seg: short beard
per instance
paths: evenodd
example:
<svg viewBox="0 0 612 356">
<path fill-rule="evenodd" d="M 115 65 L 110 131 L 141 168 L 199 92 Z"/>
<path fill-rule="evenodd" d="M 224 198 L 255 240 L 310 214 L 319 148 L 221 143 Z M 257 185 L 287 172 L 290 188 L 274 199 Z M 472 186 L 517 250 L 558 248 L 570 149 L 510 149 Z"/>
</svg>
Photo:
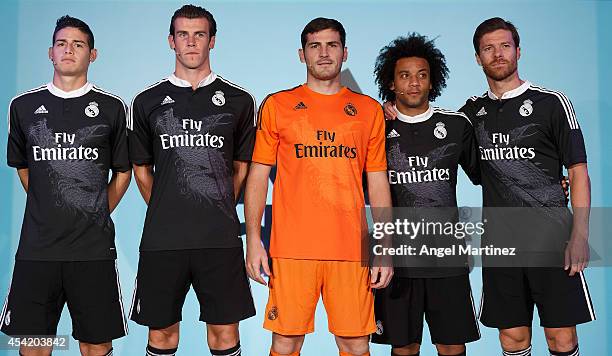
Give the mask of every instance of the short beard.
<svg viewBox="0 0 612 356">
<path fill-rule="evenodd" d="M 309 67 L 308 70 L 311 76 L 318 80 L 322 81 L 326 81 L 331 80 L 337 77 L 341 71 L 341 67 L 340 69 L 339 67 L 337 71 L 328 71 L 330 72 L 319 71 L 319 72 L 314 70 Z"/>
<path fill-rule="evenodd" d="M 492 69 L 488 66 L 483 66 L 483 70 L 488 78 L 489 78 L 496 81 L 502 81 L 506 79 L 512 75 L 517 71 L 517 61 L 509 63 L 512 64 L 505 70 L 501 72 L 497 72 Z"/>
</svg>

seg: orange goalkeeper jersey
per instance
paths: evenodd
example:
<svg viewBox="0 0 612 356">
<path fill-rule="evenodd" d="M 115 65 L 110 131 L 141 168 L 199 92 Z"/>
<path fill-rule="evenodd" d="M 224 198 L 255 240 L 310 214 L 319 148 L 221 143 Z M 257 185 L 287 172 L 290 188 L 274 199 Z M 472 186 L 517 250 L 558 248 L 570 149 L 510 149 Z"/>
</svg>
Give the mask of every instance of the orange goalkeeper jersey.
<svg viewBox="0 0 612 356">
<path fill-rule="evenodd" d="M 385 125 L 382 109 L 374 99 L 343 87 L 337 94 L 327 95 L 314 92 L 305 85 L 294 88 L 269 95 L 263 102 L 259 112 L 256 140 L 252 161 L 277 167 L 272 203 L 273 217 L 270 256 L 280 258 L 358 261 L 362 259 L 361 244 L 363 239 L 367 238 L 364 211 L 365 206 L 362 185 L 363 172 L 386 171 L 385 142 Z"/>
</svg>

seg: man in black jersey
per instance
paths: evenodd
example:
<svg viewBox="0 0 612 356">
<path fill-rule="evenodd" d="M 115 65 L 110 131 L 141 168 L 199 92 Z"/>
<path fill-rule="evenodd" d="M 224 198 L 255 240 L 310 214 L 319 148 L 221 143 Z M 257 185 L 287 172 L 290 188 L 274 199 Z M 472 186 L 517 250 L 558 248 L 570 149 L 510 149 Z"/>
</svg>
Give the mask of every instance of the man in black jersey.
<svg viewBox="0 0 612 356">
<path fill-rule="evenodd" d="M 386 122 L 386 142 L 388 173 L 394 207 L 416 208 L 405 214 L 399 208 L 395 218 L 435 218 L 447 218 L 455 224 L 457 207 L 456 194 L 457 173 L 459 164 L 474 183 L 479 184 L 480 176 L 474 132 L 471 122 L 464 114 L 429 106 L 446 86 L 448 71 L 444 55 L 436 48 L 432 40 L 417 34 L 412 34 L 407 37 L 399 37 L 381 50 L 376 62 L 375 73 L 380 95 L 383 100 L 395 102 L 396 120 Z M 412 267 L 396 267 L 395 276 L 390 286 L 376 292 L 375 305 L 378 332 L 371 337 L 373 342 L 393 345 L 391 355 L 418 355 L 422 338 L 423 316 L 427 320 L 432 339 L 440 355 L 465 355 L 465 343 L 477 340 L 480 336 L 472 299 L 466 259 L 440 262 L 420 256 L 412 258 L 421 262 L 405 260 Z M 441 247 L 464 244 L 452 236 L 439 236 L 427 235 L 418 245 Z"/>
<path fill-rule="evenodd" d="M 534 303 L 537 307 L 551 355 L 579 355 L 576 325 L 594 320 L 595 316 L 583 271 L 589 261 L 588 226 L 590 203 L 590 182 L 583 136 L 570 100 L 562 93 L 537 86 L 519 77 L 517 64 L 520 57 L 519 34 L 511 23 L 500 18 L 491 18 L 480 24 L 474 33 L 473 42 L 478 64 L 482 66 L 490 89 L 483 96 L 470 98 L 461 110 L 473 121 L 480 152 L 484 208 L 496 207 L 490 211 L 504 210 L 503 218 L 493 219 L 489 222 L 500 234 L 488 232 L 486 238 L 516 241 L 533 234 L 534 227 L 549 227 L 560 230 L 557 243 L 542 239 L 548 234 L 538 234 L 527 244 L 532 247 L 547 244 L 544 249 L 559 250 L 565 261 L 559 261 L 559 266 L 535 267 L 531 265 L 509 268 L 483 267 L 483 296 L 480 319 L 484 325 L 498 328 L 504 355 L 531 355 L 531 328 Z M 569 174 L 573 218 L 569 212 L 564 194 L 558 183 L 565 165 Z M 523 220 L 516 220 L 506 211 L 515 212 L 508 207 L 523 207 L 518 216 L 535 216 L 537 223 L 524 228 Z"/>
<path fill-rule="evenodd" d="M 209 55 L 215 44 L 216 24 L 212 14 L 201 7 L 186 5 L 175 12 L 171 20 L 168 42 L 176 57 L 175 73 L 137 94 L 131 105 L 132 120 L 129 124 L 130 155 L 139 189 L 148 206 L 140 248 L 140 260 L 130 315 L 132 320 L 149 327 L 147 355 L 174 355 L 178 347 L 181 312 L 188 289 L 193 286 L 200 303 L 200 320 L 207 323 L 208 344 L 213 355 L 240 355 L 238 322 L 254 315 L 255 311 L 244 264 L 244 256 L 235 206 L 245 179 L 254 144 L 255 124 L 255 100 L 247 91 L 212 72 Z"/>
<path fill-rule="evenodd" d="M 128 187 L 131 174 L 126 135 L 126 107 L 121 99 L 94 86 L 87 79 L 89 64 L 95 61 L 94 36 L 88 25 L 76 18 L 65 16 L 57 20 L 49 55 L 54 67 L 53 82 L 20 94 L 11 101 L 9 110 L 8 165 L 16 169 L 27 196 L 26 207 L 10 290 L 0 316 L 1 332 L 14 337 L 29 335 L 55 335 L 63 306 L 67 303 L 72 319 L 73 337 L 78 340 L 82 355 L 112 355 L 112 340 L 127 335 L 127 325 L 124 315 L 116 264 L 115 233 L 110 214 L 118 204 Z M 19 355 L 51 355 L 52 347 L 22 347 Z M 43 345 L 42 339 L 32 344 Z M 109 169 L 113 175 L 109 182 Z"/>
</svg>

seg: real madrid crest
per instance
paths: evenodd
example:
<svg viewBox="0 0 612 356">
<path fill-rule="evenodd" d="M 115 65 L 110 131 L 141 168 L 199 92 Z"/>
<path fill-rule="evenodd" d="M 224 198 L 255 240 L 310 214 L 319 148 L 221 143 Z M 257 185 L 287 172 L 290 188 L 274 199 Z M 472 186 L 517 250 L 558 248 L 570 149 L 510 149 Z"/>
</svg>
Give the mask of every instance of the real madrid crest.
<svg viewBox="0 0 612 356">
<path fill-rule="evenodd" d="M 443 139 L 446 138 L 447 134 L 447 131 L 443 122 L 437 122 L 433 132 L 435 137 L 439 139 Z"/>
<path fill-rule="evenodd" d="M 351 116 L 355 116 L 357 114 L 357 110 L 355 106 L 351 103 L 347 103 L 345 107 L 344 106 L 344 111 L 347 115 Z"/>
<path fill-rule="evenodd" d="M 96 102 L 90 102 L 86 108 L 85 109 L 85 113 L 88 117 L 93 118 L 97 116 L 98 116 L 99 112 L 98 103 Z"/>
<path fill-rule="evenodd" d="M 222 106 L 225 104 L 225 100 L 224 93 L 221 91 L 216 91 L 214 95 L 212 97 L 212 102 L 217 106 Z"/>
<path fill-rule="evenodd" d="M 526 117 L 531 115 L 533 111 L 533 105 L 532 107 L 533 102 L 530 100 L 526 100 L 522 103 L 524 104 L 519 108 L 519 112 L 521 116 Z"/>
<path fill-rule="evenodd" d="M 267 315 L 267 316 L 269 320 L 273 320 L 277 319 L 278 315 L 278 310 L 276 306 L 272 306 Z"/>
</svg>

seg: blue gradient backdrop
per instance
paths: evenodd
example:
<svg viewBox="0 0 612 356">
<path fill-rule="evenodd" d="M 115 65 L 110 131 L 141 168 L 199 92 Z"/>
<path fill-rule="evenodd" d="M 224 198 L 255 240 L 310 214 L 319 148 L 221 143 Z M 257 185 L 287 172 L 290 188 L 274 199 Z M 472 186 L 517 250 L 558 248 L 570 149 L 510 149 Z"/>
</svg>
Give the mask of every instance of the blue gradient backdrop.
<svg viewBox="0 0 612 356">
<path fill-rule="evenodd" d="M 293 2 L 211 1 L 204 4 L 216 17 L 219 29 L 216 46 L 212 53 L 213 70 L 249 89 L 260 102 L 268 93 L 299 84 L 305 80 L 305 67 L 298 61 L 299 33 L 310 19 L 320 16 L 338 18 L 346 26 L 349 58 L 346 64 L 364 93 L 377 97 L 372 72 L 373 64 L 379 49 L 397 36 L 413 31 L 437 38 L 437 44 L 446 55 L 451 72 L 448 87 L 436 105 L 455 109 L 460 107 L 468 96 L 480 94 L 486 90 L 485 77 L 475 62 L 471 40 L 474 28 L 485 18 L 500 16 L 513 21 L 522 35 L 522 57 L 519 64 L 521 76 L 540 85 L 565 92 L 572 99 L 584 132 L 589 158 L 593 192 L 593 207 L 612 206 L 612 190 L 610 186 L 612 142 L 608 137 L 612 131 L 612 122 L 607 114 L 612 110 L 612 99 L 609 93 L 612 76 L 612 2 L 580 1 L 420 1 Z M 181 3 L 166 1 L 84 1 L 76 2 L 3 0 L 0 5 L 0 25 L 5 53 L 0 58 L 0 111 L 5 113 L 11 96 L 51 80 L 52 70 L 47 54 L 55 19 L 67 13 L 87 21 L 95 33 L 99 57 L 90 69 L 90 81 L 121 96 L 128 102 L 141 89 L 169 74 L 173 70 L 174 60 L 166 39 L 171 14 Z M 3 163 L 0 167 L 0 299 L 4 299 L 12 270 L 26 198 L 14 171 Z M 138 257 L 138 246 L 146 207 L 133 183 L 114 215 L 124 303 L 129 310 Z M 611 304 L 606 296 L 612 295 L 612 268 L 592 268 L 586 272 L 598 320 L 579 327 L 582 355 L 612 355 Z M 265 287 L 252 284 L 258 315 L 241 324 L 243 355 L 265 356 L 269 347 L 271 335 L 261 327 L 267 292 Z M 179 355 L 208 355 L 203 324 L 197 321 L 198 305 L 191 291 L 184 308 Z M 328 332 L 324 311 L 321 304 L 316 316 L 316 332 L 306 338 L 303 355 L 337 355 L 333 338 Z M 142 355 L 146 344 L 146 328 L 130 322 L 130 335 L 114 342 L 116 355 Z M 471 355 L 500 355 L 496 330 L 481 327 L 482 340 L 467 346 Z M 480 189 L 471 186 L 463 173 L 458 187 L 462 205 L 480 205 Z M 534 328 L 534 356 L 547 354 L 542 330 Z M 471 276 L 476 305 L 480 298 L 480 270 L 476 269 Z M 0 124 L 0 154 L 6 156 L 6 121 Z M 70 319 L 65 309 L 59 328 L 59 334 L 70 334 Z M 421 355 L 436 355 L 426 332 Z M 71 339 L 71 351 L 59 351 L 56 355 L 79 355 L 77 343 Z M 389 355 L 388 348 L 374 344 L 371 355 Z M 607 242 L 606 254 L 612 253 L 612 243 Z M 0 350 L 0 356 L 17 353 Z M 237 209 L 242 218 L 242 205 Z"/>
</svg>

